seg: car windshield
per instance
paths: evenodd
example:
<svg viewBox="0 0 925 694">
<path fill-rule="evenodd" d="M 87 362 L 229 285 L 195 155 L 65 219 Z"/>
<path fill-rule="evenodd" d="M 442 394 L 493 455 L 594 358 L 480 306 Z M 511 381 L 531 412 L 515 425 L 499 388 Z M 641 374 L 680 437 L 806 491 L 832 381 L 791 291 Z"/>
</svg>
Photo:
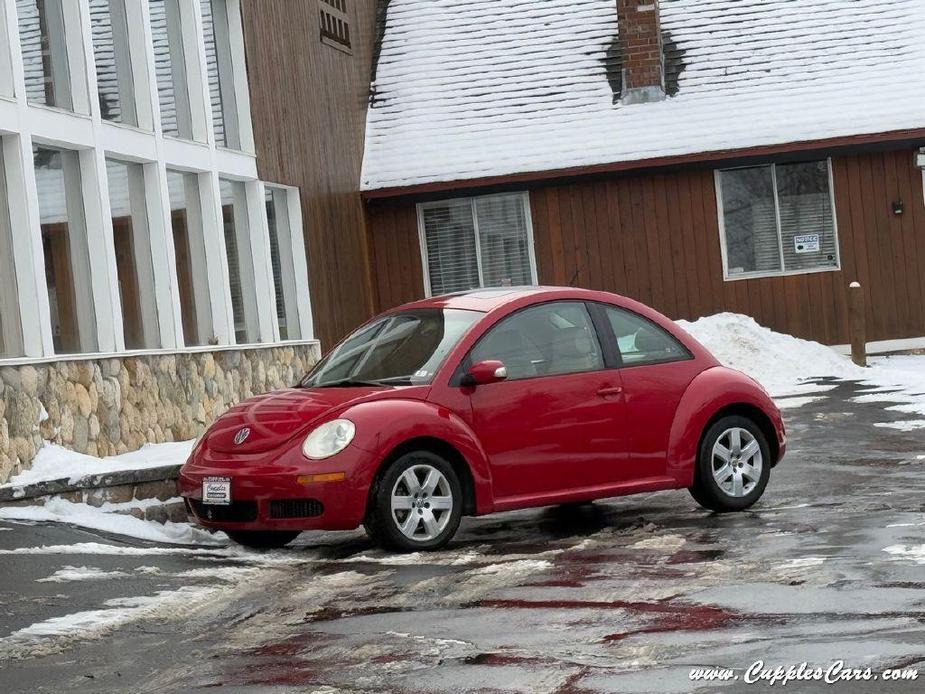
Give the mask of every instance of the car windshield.
<svg viewBox="0 0 925 694">
<path fill-rule="evenodd" d="M 445 358 L 467 331 L 484 314 L 467 310 L 434 308 L 403 311 L 381 317 L 358 329 L 323 359 L 301 383 L 302 387 L 329 387 L 359 385 L 414 385 L 430 383 Z"/>
</svg>

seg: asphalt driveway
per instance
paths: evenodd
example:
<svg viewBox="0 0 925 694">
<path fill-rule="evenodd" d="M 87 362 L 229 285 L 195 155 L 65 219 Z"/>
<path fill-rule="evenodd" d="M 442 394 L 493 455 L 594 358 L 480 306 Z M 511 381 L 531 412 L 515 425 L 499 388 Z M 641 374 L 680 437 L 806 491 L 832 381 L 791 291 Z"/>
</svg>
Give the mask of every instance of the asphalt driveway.
<svg viewBox="0 0 925 694">
<path fill-rule="evenodd" d="M 700 510 L 685 492 L 649 494 L 578 507 L 522 511 L 466 521 L 449 551 L 426 555 L 387 555 L 372 547 L 362 533 L 304 534 L 293 549 L 265 554 L 222 548 L 173 548 L 115 538 L 64 526 L 0 524 L 0 691 L 162 692 L 221 686 L 233 691 L 425 691 L 624 692 L 753 691 L 769 685 L 744 683 L 744 670 L 760 659 L 772 667 L 843 660 L 850 667 L 921 669 L 920 679 L 895 682 L 789 683 L 788 691 L 920 692 L 925 676 L 925 429 L 898 430 L 871 425 L 910 417 L 884 410 L 884 403 L 854 403 L 857 386 L 837 382 L 822 399 L 785 411 L 790 441 L 787 459 L 774 472 L 764 501 L 747 513 L 719 516 Z M 738 678 L 722 682 L 691 682 L 692 667 L 733 667 Z"/>
</svg>

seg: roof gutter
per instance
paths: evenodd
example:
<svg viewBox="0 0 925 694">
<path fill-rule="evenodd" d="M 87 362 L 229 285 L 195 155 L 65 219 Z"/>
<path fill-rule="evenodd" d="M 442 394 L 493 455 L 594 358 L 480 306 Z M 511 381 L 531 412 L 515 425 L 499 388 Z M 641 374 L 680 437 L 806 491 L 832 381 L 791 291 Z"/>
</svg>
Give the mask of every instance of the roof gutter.
<svg viewBox="0 0 925 694">
<path fill-rule="evenodd" d="M 695 165 L 705 165 L 733 160 L 773 156 L 782 154 L 895 143 L 918 142 L 925 143 L 925 128 L 912 129 L 870 134 L 865 134 L 753 147 L 712 151 L 592 165 L 475 178 L 433 182 L 403 186 L 381 188 L 361 191 L 362 198 L 366 200 L 426 195 L 435 193 L 521 184 L 546 183 L 560 179 Z"/>
</svg>

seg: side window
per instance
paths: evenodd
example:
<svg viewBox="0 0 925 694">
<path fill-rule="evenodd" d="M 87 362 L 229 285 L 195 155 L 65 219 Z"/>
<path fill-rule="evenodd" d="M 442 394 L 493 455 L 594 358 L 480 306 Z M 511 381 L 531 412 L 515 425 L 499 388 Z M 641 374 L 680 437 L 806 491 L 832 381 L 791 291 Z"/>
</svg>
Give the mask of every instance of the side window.
<svg viewBox="0 0 925 694">
<path fill-rule="evenodd" d="M 506 367 L 509 381 L 540 376 L 546 376 L 599 370 L 605 367 L 599 343 L 586 307 L 581 302 L 559 302 L 536 306 L 519 312 L 503 320 L 486 334 L 470 353 L 471 363 L 487 360 L 501 360 Z"/>
<path fill-rule="evenodd" d="M 681 360 L 689 358 L 689 353 L 675 338 L 652 322 L 632 312 L 607 306 L 606 312 L 610 325 L 615 335 L 624 366 L 633 366 Z"/>
</svg>

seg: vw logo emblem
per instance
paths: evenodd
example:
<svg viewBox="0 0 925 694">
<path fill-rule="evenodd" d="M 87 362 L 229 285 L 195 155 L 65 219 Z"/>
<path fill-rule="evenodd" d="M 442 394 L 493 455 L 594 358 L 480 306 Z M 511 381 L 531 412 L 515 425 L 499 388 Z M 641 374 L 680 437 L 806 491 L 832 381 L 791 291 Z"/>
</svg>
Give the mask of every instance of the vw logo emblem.
<svg viewBox="0 0 925 694">
<path fill-rule="evenodd" d="M 249 427 L 244 427 L 237 432 L 234 438 L 235 445 L 241 445 L 247 440 L 250 435 L 251 431 Z"/>
</svg>

